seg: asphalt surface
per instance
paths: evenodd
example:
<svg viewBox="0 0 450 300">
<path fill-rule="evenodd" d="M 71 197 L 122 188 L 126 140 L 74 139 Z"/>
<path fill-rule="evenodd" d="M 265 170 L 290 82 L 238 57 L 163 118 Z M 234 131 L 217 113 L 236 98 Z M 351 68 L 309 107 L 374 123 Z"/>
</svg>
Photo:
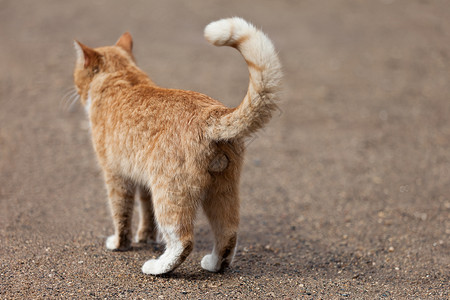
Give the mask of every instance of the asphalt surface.
<svg viewBox="0 0 450 300">
<path fill-rule="evenodd" d="M 116 298 L 151 299 L 449 299 L 450 271 L 450 5 L 445 0 L 423 1 L 268 1 L 12 1 L 0 0 L 0 299 L 112 299 Z M 108 252 L 103 242 L 113 231 L 102 177 L 91 146 L 86 117 L 79 103 L 69 104 L 75 55 L 73 38 L 93 47 L 113 44 L 124 31 L 133 34 L 137 63 L 161 86 L 203 92 L 231 106 L 237 106 L 245 94 L 248 78 L 245 62 L 233 48 L 214 48 L 203 39 L 203 28 L 211 21 L 230 16 L 241 16 L 262 28 L 272 39 L 284 64 L 285 79 L 280 110 L 266 129 L 249 142 L 241 186 L 242 210 L 238 249 L 233 267 L 220 274 L 211 274 L 201 269 L 200 260 L 212 247 L 212 235 L 204 217 L 199 213 L 194 251 L 183 265 L 170 275 L 155 277 L 142 274 L 140 268 L 146 260 L 161 254 L 162 246 L 135 244 L 130 252 Z"/>
</svg>

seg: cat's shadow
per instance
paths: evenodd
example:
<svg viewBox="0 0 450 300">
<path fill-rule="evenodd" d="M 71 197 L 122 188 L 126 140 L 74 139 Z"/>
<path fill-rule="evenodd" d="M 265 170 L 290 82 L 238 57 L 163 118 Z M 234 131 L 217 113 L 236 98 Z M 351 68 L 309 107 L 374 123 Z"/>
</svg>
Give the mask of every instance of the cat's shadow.
<svg viewBox="0 0 450 300">
<path fill-rule="evenodd" d="M 131 249 L 127 250 L 129 251 L 134 252 L 148 252 L 160 255 L 164 252 L 165 247 L 163 243 L 151 242 L 147 243 L 133 243 Z"/>
</svg>

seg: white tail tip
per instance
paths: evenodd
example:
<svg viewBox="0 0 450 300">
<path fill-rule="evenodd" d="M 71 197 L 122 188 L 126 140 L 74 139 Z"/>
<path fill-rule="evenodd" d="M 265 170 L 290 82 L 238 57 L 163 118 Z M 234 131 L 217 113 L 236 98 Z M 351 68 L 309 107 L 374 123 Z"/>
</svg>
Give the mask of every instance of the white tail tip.
<svg viewBox="0 0 450 300">
<path fill-rule="evenodd" d="M 222 19 L 211 23 L 205 27 L 204 34 L 205 38 L 212 44 L 218 46 L 230 46 L 235 45 L 239 38 L 252 32 L 252 31 L 256 31 L 255 27 L 243 19 L 238 17 L 233 17 L 235 18 Z"/>
</svg>

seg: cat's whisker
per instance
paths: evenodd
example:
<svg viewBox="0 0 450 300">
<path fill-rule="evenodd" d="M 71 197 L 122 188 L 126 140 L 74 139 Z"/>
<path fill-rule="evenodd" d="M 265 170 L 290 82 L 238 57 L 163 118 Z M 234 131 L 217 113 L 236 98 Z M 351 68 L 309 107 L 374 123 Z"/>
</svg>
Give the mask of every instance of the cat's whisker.
<svg viewBox="0 0 450 300">
<path fill-rule="evenodd" d="M 74 105 L 80 98 L 81 97 L 77 94 L 76 94 L 71 98 L 73 98 L 70 103 L 68 107 L 68 110 L 70 113 L 73 109 Z"/>
<path fill-rule="evenodd" d="M 71 87 L 64 91 L 64 93 L 62 97 L 62 100 L 64 100 L 64 99 L 72 94 L 73 94 L 74 90 L 75 91 L 77 90 L 73 87 Z"/>
<path fill-rule="evenodd" d="M 66 98 L 70 96 L 73 92 L 73 90 L 71 89 L 66 91 L 65 91 L 63 95 L 60 100 L 59 104 L 59 108 L 62 109 L 63 109 L 64 105 L 66 101 Z"/>
<path fill-rule="evenodd" d="M 73 87 L 67 90 L 66 90 L 61 98 L 60 103 L 60 109 L 65 110 L 66 102 L 67 104 L 67 99 L 71 98 L 75 90 Z"/>
<path fill-rule="evenodd" d="M 65 112 L 71 111 L 75 103 L 79 98 L 78 92 L 77 92 L 75 88 L 70 88 L 63 96 L 61 100 L 61 106 L 60 104 L 61 109 Z"/>
<path fill-rule="evenodd" d="M 64 95 L 66 95 L 76 90 L 75 87 L 71 86 L 73 87 L 68 88 L 64 91 Z"/>
</svg>

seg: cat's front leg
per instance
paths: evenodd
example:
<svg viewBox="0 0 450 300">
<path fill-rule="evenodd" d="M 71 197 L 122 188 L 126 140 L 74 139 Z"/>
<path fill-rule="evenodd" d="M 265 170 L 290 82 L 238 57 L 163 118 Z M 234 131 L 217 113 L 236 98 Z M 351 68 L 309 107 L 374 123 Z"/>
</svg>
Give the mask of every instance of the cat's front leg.
<svg viewBox="0 0 450 300">
<path fill-rule="evenodd" d="M 120 176 L 106 173 L 105 176 L 109 199 L 109 202 L 114 224 L 115 234 L 107 238 L 106 243 L 107 249 L 121 251 L 128 250 L 131 246 L 131 224 L 133 209 L 135 191 L 136 187 L 131 181 L 127 180 Z"/>
<path fill-rule="evenodd" d="M 141 243 L 156 242 L 158 237 L 158 232 L 154 214 L 151 192 L 148 188 L 140 185 L 138 189 L 139 193 L 139 204 L 140 220 L 137 233 L 135 238 L 136 242 Z"/>
</svg>

